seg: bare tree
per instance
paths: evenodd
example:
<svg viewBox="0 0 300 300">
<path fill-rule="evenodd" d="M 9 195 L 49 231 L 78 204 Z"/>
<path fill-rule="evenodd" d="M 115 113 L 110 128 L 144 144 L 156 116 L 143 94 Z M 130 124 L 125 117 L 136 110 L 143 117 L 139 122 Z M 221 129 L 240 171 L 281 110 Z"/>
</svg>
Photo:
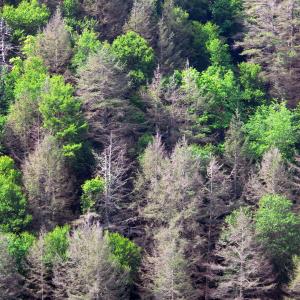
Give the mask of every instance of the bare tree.
<svg viewBox="0 0 300 300">
<path fill-rule="evenodd" d="M 10 41 L 11 37 L 11 31 L 9 27 L 6 23 L 3 18 L 0 18 L 0 67 L 7 66 L 8 64 L 8 56 L 11 51 L 12 51 L 13 47 Z"/>
<path fill-rule="evenodd" d="M 25 290 L 27 295 L 32 299 L 41 300 L 50 299 L 52 294 L 53 290 L 51 286 L 51 281 L 50 270 L 45 263 L 45 250 L 46 252 L 45 243 L 45 234 L 44 230 L 41 230 L 40 234 L 34 245 L 30 249 L 26 259 L 27 261 L 27 272 L 25 280 Z"/>
<path fill-rule="evenodd" d="M 129 299 L 128 291 L 129 283 L 129 275 L 127 271 L 119 266 L 113 261 L 107 239 L 103 234 L 102 230 L 98 225 L 90 226 L 86 225 L 75 230 L 69 239 L 69 249 L 67 255 L 67 260 L 64 262 L 59 262 L 54 268 L 54 283 L 60 291 L 60 295 L 66 293 L 67 297 L 62 299 L 68 299 L 73 300 L 78 299 L 93 299 L 106 300 L 104 299 L 116 300 Z M 59 272 L 61 268 L 65 272 Z"/>
<path fill-rule="evenodd" d="M 147 40 L 154 49 L 156 47 L 157 39 L 157 25 L 158 21 L 157 10 L 157 0 L 135 0 L 132 7 L 129 18 L 127 22 L 124 26 L 124 31 L 129 31 L 131 30 L 139 34 Z"/>
<path fill-rule="evenodd" d="M 218 230 L 220 227 L 220 222 L 223 216 L 224 216 L 230 211 L 231 207 L 230 197 L 231 193 L 231 186 L 230 177 L 223 171 L 222 166 L 215 157 L 212 157 L 210 162 L 207 167 L 207 180 L 205 186 L 205 200 L 203 203 L 203 216 L 205 224 L 205 233 L 204 235 L 206 247 L 203 251 L 205 264 L 205 282 L 204 295 L 205 299 L 209 299 L 210 290 L 209 285 L 211 271 L 209 267 L 213 259 L 212 251 L 218 236 Z"/>
<path fill-rule="evenodd" d="M 62 151 L 53 137 L 47 136 L 37 147 L 35 151 L 27 158 L 23 166 L 24 185 L 28 195 L 29 207 L 32 214 L 35 226 L 39 227 L 43 225 L 50 228 L 58 224 L 62 224 L 68 219 L 72 219 L 72 206 L 74 202 L 75 196 L 74 184 L 75 180 L 71 174 Z"/>
<path fill-rule="evenodd" d="M 144 279 L 146 283 L 146 288 L 149 289 L 154 298 L 160 300 L 177 300 L 175 299 L 187 300 L 196 299 L 195 295 L 195 291 L 192 286 L 191 280 L 188 272 L 189 268 L 189 264 L 185 254 L 186 241 L 180 237 L 178 228 L 174 227 L 162 227 L 156 235 L 155 240 L 153 253 L 154 254 L 145 258 L 144 262 L 147 274 L 144 274 Z"/>
<path fill-rule="evenodd" d="M 238 112 L 236 112 L 231 121 L 230 126 L 226 134 L 225 143 L 225 159 L 232 169 L 231 175 L 233 183 L 234 191 L 234 198 L 237 199 L 241 194 L 246 180 L 247 166 L 248 162 L 247 161 L 246 148 L 246 144 L 244 135 L 242 127 L 243 127 L 243 123 L 240 119 L 240 116 Z"/>
<path fill-rule="evenodd" d="M 274 281 L 275 279 L 272 266 L 262 251 L 262 248 L 256 243 L 253 225 L 251 219 L 247 214 L 244 208 L 236 211 L 235 220 L 228 224 L 223 233 L 223 237 L 220 240 L 217 249 L 217 254 L 222 260 L 222 265 L 216 267 L 224 274 L 218 278 L 219 284 L 216 295 L 220 299 L 236 299 L 240 300 L 249 299 L 266 299 L 266 295 L 272 291 L 275 286 Z"/>
<path fill-rule="evenodd" d="M 122 204 L 128 192 L 126 186 L 129 180 L 128 176 L 130 168 L 129 160 L 126 157 L 126 150 L 125 146 L 121 144 L 123 142 L 116 139 L 111 132 L 109 143 L 101 154 L 96 156 L 97 165 L 95 175 L 102 177 L 105 183 L 103 197 L 95 204 L 96 211 L 100 213 L 105 224 L 109 225 L 112 220 L 113 216 L 123 208 L 124 208 L 124 203 Z"/>
<path fill-rule="evenodd" d="M 22 287 L 21 288 L 22 281 L 22 277 L 18 273 L 16 264 L 14 258 L 10 255 L 9 250 L 9 245 L 7 237 L 0 233 L 0 300 L 13 300 L 22 299 L 20 298 Z"/>
<path fill-rule="evenodd" d="M 65 26 L 61 13 L 58 8 L 56 12 L 49 22 L 43 32 L 38 38 L 38 54 L 41 56 L 51 72 L 58 73 L 62 73 L 65 69 L 68 63 L 72 53 L 71 45 L 70 36 Z"/>
<path fill-rule="evenodd" d="M 278 149 L 274 147 L 264 154 L 260 168 L 257 174 L 252 174 L 246 186 L 245 193 L 245 197 L 248 202 L 253 203 L 257 203 L 261 197 L 267 194 L 277 194 L 282 195 L 289 196 L 290 192 L 290 188 L 289 175 L 286 169 L 284 161 Z"/>
</svg>

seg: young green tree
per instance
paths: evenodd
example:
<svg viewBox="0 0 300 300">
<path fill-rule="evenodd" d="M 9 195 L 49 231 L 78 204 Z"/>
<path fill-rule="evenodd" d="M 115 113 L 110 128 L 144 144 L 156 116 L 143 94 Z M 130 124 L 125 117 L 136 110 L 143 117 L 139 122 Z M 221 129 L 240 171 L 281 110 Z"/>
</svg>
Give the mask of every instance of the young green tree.
<svg viewBox="0 0 300 300">
<path fill-rule="evenodd" d="M 70 35 L 66 28 L 64 21 L 61 14 L 60 10 L 57 10 L 53 17 L 52 17 L 42 33 L 37 40 L 37 50 L 38 54 L 42 57 L 45 64 L 51 72 L 56 73 L 63 73 L 67 66 L 71 57 L 72 52 L 71 45 Z"/>
<path fill-rule="evenodd" d="M 12 5 L 7 5 L 9 4 L 3 6 L 2 15 L 4 19 L 14 31 L 14 36 L 18 38 L 22 37 L 25 34 L 33 34 L 46 23 L 48 19 L 50 14 L 48 8 L 44 5 L 40 5 L 37 0 L 23 0 L 15 7 Z"/>
<path fill-rule="evenodd" d="M 43 91 L 39 105 L 39 109 L 43 120 L 43 127 L 46 129 L 47 133 L 55 137 L 62 146 L 66 156 L 75 156 L 77 151 L 81 150 L 82 144 L 82 138 L 88 125 L 84 121 L 81 112 L 81 102 L 73 96 L 74 92 L 74 88 L 69 84 L 65 84 L 63 76 L 54 76 L 47 79 Z"/>
<path fill-rule="evenodd" d="M 256 226 L 256 230 L 259 240 L 277 267 L 279 272 L 286 274 L 291 266 L 291 260 L 293 255 L 299 255 L 300 235 L 299 236 L 300 222 L 299 216 L 292 212 L 292 202 L 284 197 L 277 195 L 266 195 L 259 201 L 259 208 L 255 216 Z"/>
<path fill-rule="evenodd" d="M 255 158 L 260 158 L 265 152 L 273 147 L 277 147 L 285 159 L 293 156 L 296 142 L 296 126 L 293 121 L 293 113 L 286 107 L 285 103 L 279 104 L 275 103 L 269 106 L 263 105 L 259 107 L 256 112 L 245 125 L 245 128 L 248 139 L 249 151 Z"/>
<path fill-rule="evenodd" d="M 134 85 L 144 84 L 148 78 L 149 79 L 152 73 L 154 66 L 154 54 L 153 50 L 149 45 L 147 41 L 138 34 L 132 31 L 128 31 L 127 33 L 116 38 L 112 44 L 111 49 L 112 53 L 125 65 L 129 73 L 129 75 Z"/>
<path fill-rule="evenodd" d="M 97 53 L 99 50 L 101 46 L 101 44 L 95 31 L 91 29 L 85 28 L 81 34 L 80 35 L 76 37 L 74 50 L 74 54 L 72 60 L 72 66 L 76 69 L 84 66 L 86 62 L 88 59 L 89 55 Z"/>
<path fill-rule="evenodd" d="M 0 230 L 4 232 L 19 232 L 27 226 L 31 220 L 31 216 L 27 212 L 27 201 L 23 193 L 21 185 L 21 173 L 15 168 L 14 161 L 10 157 L 6 156 L 1 156 L 0 159 L 0 226 Z"/>
</svg>

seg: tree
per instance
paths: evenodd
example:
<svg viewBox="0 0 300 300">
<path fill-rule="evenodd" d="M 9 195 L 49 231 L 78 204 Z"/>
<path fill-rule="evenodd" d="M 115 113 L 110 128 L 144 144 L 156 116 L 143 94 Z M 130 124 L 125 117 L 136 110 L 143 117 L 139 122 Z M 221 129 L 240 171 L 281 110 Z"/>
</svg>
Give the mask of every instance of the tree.
<svg viewBox="0 0 300 300">
<path fill-rule="evenodd" d="M 180 8 L 175 6 L 173 0 L 164 1 L 162 16 L 158 24 L 159 32 L 158 48 L 159 58 L 159 63 L 163 74 L 168 74 L 173 70 L 182 68 L 188 58 L 188 53 L 187 46 L 189 43 L 189 38 L 191 38 L 190 29 L 190 25 L 188 21 L 188 15 L 185 11 Z"/>
<path fill-rule="evenodd" d="M 277 195 L 266 195 L 259 201 L 259 208 L 255 216 L 256 226 L 256 230 L 259 240 L 281 273 L 284 274 L 288 273 L 291 266 L 291 260 L 293 255 L 299 255 L 299 243 L 300 245 L 299 229 L 300 223 L 299 216 L 292 212 L 292 202 L 284 197 Z"/>
<path fill-rule="evenodd" d="M 132 8 L 128 20 L 124 26 L 124 31 L 126 32 L 131 31 L 135 32 L 144 38 L 150 45 L 154 50 L 157 45 L 157 25 L 158 21 L 157 6 L 157 0 L 134 0 Z"/>
<path fill-rule="evenodd" d="M 21 182 L 21 173 L 15 168 L 14 161 L 10 157 L 6 156 L 1 156 L 0 159 L 0 230 L 3 232 L 19 232 L 27 226 L 31 220 L 31 216 L 27 212 L 27 201 L 22 191 Z"/>
<path fill-rule="evenodd" d="M 261 165 L 259 170 L 257 174 L 252 174 L 247 184 L 246 183 L 245 195 L 246 199 L 251 203 L 256 203 L 264 196 L 268 194 L 276 194 L 287 197 L 291 195 L 290 191 L 291 187 L 290 177 L 286 167 L 286 165 L 281 154 L 277 148 L 272 148 L 267 152 L 265 153 L 262 159 Z"/>
<path fill-rule="evenodd" d="M 14 81 L 14 96 L 16 100 L 11 107 L 7 118 L 7 122 L 5 130 L 5 142 L 9 147 L 13 153 L 16 152 L 15 156 L 20 160 L 24 155 L 33 150 L 34 146 L 39 140 L 41 136 L 40 127 L 41 119 L 38 109 L 42 87 L 43 87 L 47 76 L 47 71 L 41 59 L 36 57 L 30 57 L 23 62 L 19 59 L 16 60 L 12 70 L 11 75 Z"/>
<path fill-rule="evenodd" d="M 62 73 L 68 65 L 72 53 L 70 37 L 68 32 L 66 29 L 60 10 L 58 9 L 45 28 L 42 34 L 38 38 L 37 46 L 38 48 L 38 53 L 43 59 L 46 65 L 52 73 Z"/>
<path fill-rule="evenodd" d="M 213 22 L 219 26 L 221 30 L 222 35 L 227 36 L 225 37 L 230 37 L 237 33 L 240 21 L 241 14 L 243 1 L 239 0 L 218 0 L 213 2 L 211 9 Z"/>
<path fill-rule="evenodd" d="M 81 197 L 81 209 L 83 213 L 88 213 L 95 210 L 97 204 L 101 202 L 101 198 L 103 194 L 105 188 L 105 184 L 104 180 L 100 177 L 99 177 L 94 178 L 89 180 L 86 180 L 82 186 L 83 193 Z"/>
<path fill-rule="evenodd" d="M 61 293 L 66 293 L 67 297 L 71 299 L 75 298 L 82 299 L 128 299 L 128 295 L 130 283 L 129 276 L 129 270 L 121 266 L 115 259 L 109 244 L 109 237 L 106 233 L 104 236 L 102 229 L 97 225 L 90 227 L 86 225 L 75 230 L 69 240 L 69 248 L 67 254 L 67 258 L 66 262 L 59 263 L 54 270 L 54 284 L 60 285 Z M 63 274 L 59 271 L 63 269 Z"/>
<path fill-rule="evenodd" d="M 230 124 L 229 128 L 226 134 L 225 141 L 225 151 L 224 155 L 227 163 L 229 164 L 232 169 L 231 175 L 233 180 L 234 192 L 234 196 L 236 200 L 241 194 L 246 178 L 245 179 L 246 173 L 247 157 L 246 146 L 245 135 L 243 131 L 243 123 L 240 118 L 238 111 L 233 117 Z"/>
<path fill-rule="evenodd" d="M 131 5 L 131 1 L 115 0 L 110 1 L 102 0 L 83 0 L 81 6 L 85 14 L 96 19 L 97 23 L 97 31 L 101 33 L 102 40 L 107 40 L 110 42 L 115 38 L 122 33 L 122 28 L 129 14 Z"/>
<path fill-rule="evenodd" d="M 72 66 L 77 69 L 84 66 L 86 63 L 90 55 L 97 53 L 100 50 L 101 44 L 95 31 L 91 29 L 84 28 L 82 34 L 76 37 L 75 44 L 74 54 L 72 60 Z"/>
<path fill-rule="evenodd" d="M 9 252 L 8 247 L 9 249 L 9 243 L 8 239 L 5 235 L 1 234 L 0 237 L 0 293 L 1 291 L 0 298 L 2 300 L 11 300 L 20 299 L 21 292 L 22 288 L 22 277 L 18 272 L 16 263 L 14 259 Z"/>
<path fill-rule="evenodd" d="M 149 45 L 147 41 L 143 39 L 140 35 L 132 31 L 129 31 L 125 34 L 117 37 L 112 44 L 111 49 L 112 53 L 125 65 L 129 73 L 128 73 L 131 79 L 135 85 L 143 84 L 150 77 L 153 70 L 154 64 L 154 54 L 153 50 Z"/>
<path fill-rule="evenodd" d="M 75 181 L 74 177 L 71 173 L 65 157 L 62 151 L 54 138 L 50 136 L 46 136 L 37 146 L 36 150 L 28 156 L 23 166 L 23 175 L 24 185 L 28 195 L 29 208 L 33 216 L 33 223 L 36 228 L 43 226 L 47 228 L 52 228 L 58 224 L 62 224 L 71 219 L 73 215 L 72 208 L 75 198 Z"/>
<path fill-rule="evenodd" d="M 265 256 L 261 246 L 257 243 L 254 231 L 254 226 L 251 217 L 251 212 L 246 208 L 240 208 L 227 217 L 225 221 L 226 226 L 223 230 L 220 240 L 217 247 L 217 254 L 222 260 L 222 264 L 216 268 L 222 271 L 222 276 L 218 277 L 219 284 L 216 293 L 219 299 L 253 299 L 266 297 L 275 287 L 274 280 L 273 267 Z"/>
<path fill-rule="evenodd" d="M 126 157 L 126 148 L 120 143 L 118 143 L 116 138 L 114 138 L 111 133 L 109 143 L 101 154 L 95 156 L 97 164 L 95 174 L 103 179 L 104 187 L 102 197 L 98 198 L 95 204 L 96 211 L 100 214 L 104 224 L 108 225 L 112 222 L 112 217 L 118 212 L 124 208 L 124 203 L 121 202 L 126 198 L 127 190 L 126 184 L 129 182 L 128 173 L 131 165 Z"/>
<path fill-rule="evenodd" d="M 45 263 L 46 248 L 45 243 L 45 232 L 41 231 L 38 238 L 29 251 L 27 258 L 27 273 L 25 279 L 25 285 L 24 287 L 26 292 L 31 299 L 35 299 L 37 300 L 42 299 L 46 299 L 51 297 L 53 290 L 49 281 L 50 275 L 50 269 Z"/>
<path fill-rule="evenodd" d="M 8 65 L 8 57 L 13 48 L 12 44 L 11 43 L 11 30 L 9 26 L 6 23 L 3 18 L 0 18 L 0 69 L 2 73 L 2 68 Z"/>
<path fill-rule="evenodd" d="M 3 7 L 2 16 L 4 19 L 13 30 L 14 32 L 14 36 L 18 38 L 22 37 L 24 34 L 34 34 L 41 27 L 46 23 L 49 17 L 50 13 L 45 5 L 40 5 L 37 0 L 22 0 L 16 8 L 12 5 L 4 5 Z"/>
<path fill-rule="evenodd" d="M 46 81 L 39 105 L 39 109 L 43 120 L 43 127 L 47 130 L 47 134 L 54 136 L 63 147 L 66 156 L 75 156 L 76 152 L 81 149 L 83 136 L 88 125 L 85 123 L 81 114 L 81 103 L 73 96 L 74 90 L 70 84 L 65 84 L 63 76 L 53 76 Z"/>
<path fill-rule="evenodd" d="M 155 237 L 155 241 L 153 255 L 146 257 L 145 262 L 147 274 L 145 276 L 148 282 L 147 287 L 151 292 L 154 298 L 163 300 L 180 299 L 185 300 L 192 299 L 196 299 L 195 291 L 192 286 L 191 280 L 188 272 L 189 268 L 188 261 L 185 256 L 185 251 L 186 241 L 180 237 L 178 229 L 174 227 L 170 228 L 161 227 Z"/>
<path fill-rule="evenodd" d="M 248 121 L 245 125 L 246 134 L 247 134 L 249 142 L 249 150 L 254 158 L 260 158 L 265 152 L 273 147 L 278 148 L 284 158 L 290 158 L 294 152 L 296 140 L 296 127 L 293 121 L 293 113 L 286 107 L 285 103 L 279 104 L 275 103 L 269 106 L 263 105 L 259 107 L 254 115 L 250 117 Z"/>
<path fill-rule="evenodd" d="M 78 93 L 85 106 L 91 108 L 102 100 L 110 98 L 119 98 L 125 95 L 125 94 L 128 89 L 128 80 L 127 75 L 124 70 L 124 66 L 116 60 L 115 56 L 111 53 L 108 46 L 104 46 L 97 53 L 89 57 L 86 65 L 79 69 Z"/>
</svg>

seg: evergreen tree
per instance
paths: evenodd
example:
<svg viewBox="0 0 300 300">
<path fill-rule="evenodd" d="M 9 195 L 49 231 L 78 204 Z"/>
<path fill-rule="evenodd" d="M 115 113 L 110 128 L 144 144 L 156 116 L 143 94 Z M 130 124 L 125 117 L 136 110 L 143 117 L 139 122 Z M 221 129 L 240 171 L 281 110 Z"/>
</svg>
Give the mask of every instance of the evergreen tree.
<svg viewBox="0 0 300 300">
<path fill-rule="evenodd" d="M 38 46 L 38 53 L 43 59 L 46 65 L 52 73 L 61 73 L 64 71 L 68 64 L 72 53 L 70 37 L 63 20 L 60 10 L 57 10 L 53 17 L 49 21 L 42 34 L 38 39 L 37 48 Z"/>
</svg>

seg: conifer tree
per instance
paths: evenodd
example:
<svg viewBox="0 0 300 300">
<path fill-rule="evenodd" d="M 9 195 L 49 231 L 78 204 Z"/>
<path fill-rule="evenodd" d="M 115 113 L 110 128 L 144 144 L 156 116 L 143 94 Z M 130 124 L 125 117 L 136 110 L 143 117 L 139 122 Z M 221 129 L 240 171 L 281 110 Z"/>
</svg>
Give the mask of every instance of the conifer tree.
<svg viewBox="0 0 300 300">
<path fill-rule="evenodd" d="M 58 9 L 45 28 L 42 34 L 38 38 L 38 52 L 51 72 L 56 73 L 63 73 L 70 59 L 72 53 L 70 37 L 61 14 L 60 10 Z"/>
</svg>

